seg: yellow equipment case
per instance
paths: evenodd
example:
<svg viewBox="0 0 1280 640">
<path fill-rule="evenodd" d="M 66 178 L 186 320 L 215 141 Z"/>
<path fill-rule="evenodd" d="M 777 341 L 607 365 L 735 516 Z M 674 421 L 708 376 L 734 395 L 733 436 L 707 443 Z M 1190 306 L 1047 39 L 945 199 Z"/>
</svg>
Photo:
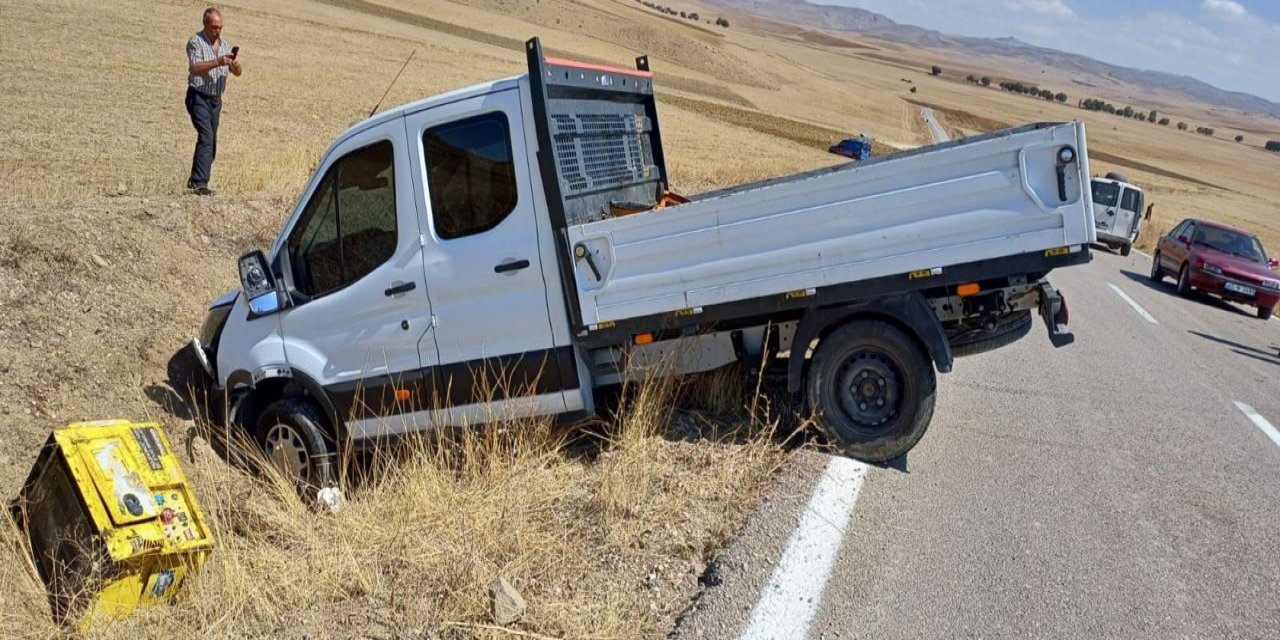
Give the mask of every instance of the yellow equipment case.
<svg viewBox="0 0 1280 640">
<path fill-rule="evenodd" d="M 53 433 L 43 449 L 13 508 L 15 519 L 27 530 L 34 562 L 49 591 L 54 618 L 65 625 L 82 618 L 82 628 L 98 617 L 121 618 L 140 606 L 172 599 L 184 579 L 198 570 L 213 547 L 213 538 L 167 438 L 157 424 L 118 420 L 75 423 Z"/>
</svg>

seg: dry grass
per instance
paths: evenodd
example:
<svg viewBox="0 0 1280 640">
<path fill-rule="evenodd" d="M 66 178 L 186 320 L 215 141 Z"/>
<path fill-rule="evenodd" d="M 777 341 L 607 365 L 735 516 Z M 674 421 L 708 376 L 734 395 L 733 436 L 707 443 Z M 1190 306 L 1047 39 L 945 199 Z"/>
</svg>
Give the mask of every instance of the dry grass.
<svg viewBox="0 0 1280 640">
<path fill-rule="evenodd" d="M 182 104 L 182 44 L 197 28 L 202 4 L 193 0 L 0 2 L 0 55 L 7 61 L 0 92 L 0 415 L 0 483 L 12 496 L 50 428 L 74 419 L 124 416 L 162 420 L 176 437 L 191 427 L 186 404 L 173 387 L 173 355 L 198 327 L 208 300 L 235 285 L 234 258 L 271 242 L 328 141 L 366 114 L 411 49 L 418 53 L 386 100 L 386 106 L 524 71 L 522 40 L 537 34 L 558 54 L 621 66 L 648 52 L 657 74 L 668 166 L 676 188 L 690 194 L 844 161 L 825 152 L 838 139 L 861 131 L 901 148 L 928 142 L 911 98 L 931 102 L 950 126 L 973 131 L 1004 123 L 1085 118 L 1100 174 L 1127 160 L 1157 208 L 1152 230 L 1169 228 L 1185 215 L 1205 215 L 1252 228 L 1274 249 L 1280 245 L 1276 174 L 1280 158 L 1248 146 L 1197 137 L 927 76 L 937 54 L 886 45 L 883 53 L 819 32 L 770 34 L 764 21 L 736 21 L 732 30 L 679 27 L 628 0 L 377 0 L 239 0 L 225 6 L 228 37 L 242 47 L 247 73 L 233 82 L 225 109 L 213 185 L 224 194 L 210 201 L 180 197 L 194 138 Z M 401 460 L 350 491 L 348 508 L 331 517 L 302 510 L 290 492 L 230 469 L 204 448 L 188 468 L 222 543 L 185 603 L 155 609 L 105 632 L 104 636 L 169 636 L 177 624 L 209 636 L 391 635 L 502 636 L 485 627 L 487 583 L 502 574 L 525 593 L 532 607 L 521 629 L 548 635 L 630 637 L 665 633 L 696 584 L 700 564 L 728 537 L 780 455 L 769 443 L 769 404 L 754 399 L 743 376 L 724 371 L 697 378 L 687 388 L 645 387 L 608 428 L 599 457 L 583 456 L 576 436 L 530 421 L 465 433 L 450 448 L 429 440 L 385 458 Z M 53 636 L 40 586 L 32 581 L 11 527 L 0 527 L 0 636 Z M 1024 76 L 1039 70 L 991 70 L 963 57 L 946 62 L 947 73 Z M 1177 119 L 1213 124 L 1200 105 L 1173 104 L 1161 109 Z M 1275 126 L 1245 118 L 1231 125 L 1262 132 Z M 672 395 L 690 407 L 672 415 Z"/>
<path fill-rule="evenodd" d="M 657 637 L 668 632 L 679 609 L 696 590 L 702 567 L 732 534 L 783 456 L 762 427 L 739 444 L 669 442 L 664 436 L 671 421 L 674 385 L 668 378 L 642 384 L 626 395 L 616 420 L 606 425 L 600 450 L 569 442 L 582 434 L 535 420 L 517 420 L 425 437 L 377 454 L 346 492 L 349 500 L 337 514 L 312 512 L 277 478 L 258 479 L 223 463 L 207 446 L 199 446 L 187 467 L 219 545 L 180 603 L 141 611 L 129 619 L 96 627 L 94 637 L 158 637 L 177 627 L 199 635 L 227 637 L 430 635 L 492 635 L 487 588 L 499 575 L 518 587 L 530 608 L 515 630 L 560 637 L 593 638 Z M 9 637 L 50 636 L 56 632 L 16 529 L 0 523 L 0 591 L 13 602 L 0 615 L 0 636 Z"/>
</svg>

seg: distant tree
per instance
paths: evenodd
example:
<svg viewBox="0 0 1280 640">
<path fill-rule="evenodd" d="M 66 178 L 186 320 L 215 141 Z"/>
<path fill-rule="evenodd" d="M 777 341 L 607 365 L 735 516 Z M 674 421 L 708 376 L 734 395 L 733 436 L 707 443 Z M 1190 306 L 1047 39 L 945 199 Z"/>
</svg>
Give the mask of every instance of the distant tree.
<svg viewBox="0 0 1280 640">
<path fill-rule="evenodd" d="M 1057 102 L 1061 103 L 1065 103 L 1068 99 L 1068 95 L 1064 92 L 1058 92 L 1054 97 Z"/>
<path fill-rule="evenodd" d="M 1113 105 L 1109 103 L 1105 103 L 1102 108 L 1103 111 L 1109 114 L 1113 114 L 1117 113 L 1117 109 Z"/>
<path fill-rule="evenodd" d="M 990 77 L 983 76 L 980 81 L 983 87 L 989 87 L 992 81 Z"/>
<path fill-rule="evenodd" d="M 1274 152 L 1280 152 L 1280 141 L 1274 140 L 1272 141 L 1268 141 L 1265 145 L 1266 150 Z"/>
<path fill-rule="evenodd" d="M 1123 110 L 1123 114 L 1125 118 L 1130 118 L 1134 115 L 1135 111 L 1131 106 L 1126 106 Z"/>
<path fill-rule="evenodd" d="M 1167 117 L 1161 117 L 1158 124 L 1162 126 L 1169 126 L 1171 120 Z"/>
<path fill-rule="evenodd" d="M 1180 121 L 1177 125 L 1177 129 L 1181 131 L 1185 131 L 1189 129 L 1187 123 L 1183 122 Z"/>
<path fill-rule="evenodd" d="M 728 20 L 722 17 L 717 17 L 715 23 L 717 26 L 721 26 L 727 29 L 730 25 Z"/>
<path fill-rule="evenodd" d="M 910 89 L 910 93 L 914 94 L 917 93 L 917 88 L 916 86 L 912 86 Z"/>
<path fill-rule="evenodd" d="M 688 19 L 694 21 L 698 21 L 700 18 L 699 14 L 696 12 L 692 12 L 688 14 Z"/>
<path fill-rule="evenodd" d="M 935 76 L 939 76 L 942 74 L 942 70 L 940 66 L 934 65 L 931 69 L 931 74 Z"/>
<path fill-rule="evenodd" d="M 1238 143 L 1243 143 L 1245 139 L 1245 136 L 1241 134 L 1242 135 L 1237 135 L 1234 140 Z"/>
<path fill-rule="evenodd" d="M 966 82 L 972 83 L 976 82 L 975 76 L 971 74 L 969 74 L 966 78 Z"/>
<path fill-rule="evenodd" d="M 1158 114 L 1157 110 L 1151 110 L 1148 116 L 1147 120 L 1153 123 L 1157 122 Z"/>
</svg>

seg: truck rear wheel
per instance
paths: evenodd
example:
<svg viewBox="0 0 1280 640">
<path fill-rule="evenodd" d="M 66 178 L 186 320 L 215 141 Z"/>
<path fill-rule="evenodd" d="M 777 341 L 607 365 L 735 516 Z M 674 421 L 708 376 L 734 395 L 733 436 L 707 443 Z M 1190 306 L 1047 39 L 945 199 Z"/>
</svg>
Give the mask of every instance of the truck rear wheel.
<svg viewBox="0 0 1280 640">
<path fill-rule="evenodd" d="M 884 462 L 905 454 L 922 438 L 931 420 L 935 401 L 936 377 L 931 363 L 920 346 L 898 327 L 883 321 L 855 320 L 840 327 L 819 343 L 810 366 L 807 382 L 807 396 L 823 430 L 846 455 L 867 462 Z"/>
<path fill-rule="evenodd" d="M 292 482 L 303 494 L 311 494 L 334 481 L 334 455 L 327 443 L 324 427 L 326 421 L 319 407 L 309 398 L 290 396 L 272 402 L 258 417 L 256 435 L 267 462 L 277 470 L 285 480 Z"/>
<path fill-rule="evenodd" d="M 1127 257 L 1131 255 L 1132 249 L 1132 244 L 1124 244 L 1120 246 L 1120 253 L 1123 257 Z"/>
</svg>

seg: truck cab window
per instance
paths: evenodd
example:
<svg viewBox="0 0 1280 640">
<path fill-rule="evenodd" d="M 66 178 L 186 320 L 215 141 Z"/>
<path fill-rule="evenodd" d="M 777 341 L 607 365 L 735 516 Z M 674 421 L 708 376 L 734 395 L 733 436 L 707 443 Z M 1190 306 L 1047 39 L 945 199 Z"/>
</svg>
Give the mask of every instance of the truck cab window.
<svg viewBox="0 0 1280 640">
<path fill-rule="evenodd" d="M 394 173 L 394 152 L 391 142 L 383 141 L 357 150 L 341 158 L 331 166 L 307 205 L 301 218 L 288 239 L 287 247 L 294 289 L 309 297 L 320 296 L 355 282 L 391 258 L 395 250 L 397 237 Z"/>
<path fill-rule="evenodd" d="M 423 137 L 432 220 L 437 234 L 441 239 L 454 239 L 485 232 L 497 226 L 515 209 L 517 194 L 508 120 L 503 113 L 494 112 L 427 129 Z"/>
<path fill-rule="evenodd" d="M 1104 206 L 1114 206 L 1117 201 L 1120 188 L 1116 185 L 1111 183 L 1094 181 L 1092 184 L 1092 194 L 1094 203 Z"/>
</svg>

